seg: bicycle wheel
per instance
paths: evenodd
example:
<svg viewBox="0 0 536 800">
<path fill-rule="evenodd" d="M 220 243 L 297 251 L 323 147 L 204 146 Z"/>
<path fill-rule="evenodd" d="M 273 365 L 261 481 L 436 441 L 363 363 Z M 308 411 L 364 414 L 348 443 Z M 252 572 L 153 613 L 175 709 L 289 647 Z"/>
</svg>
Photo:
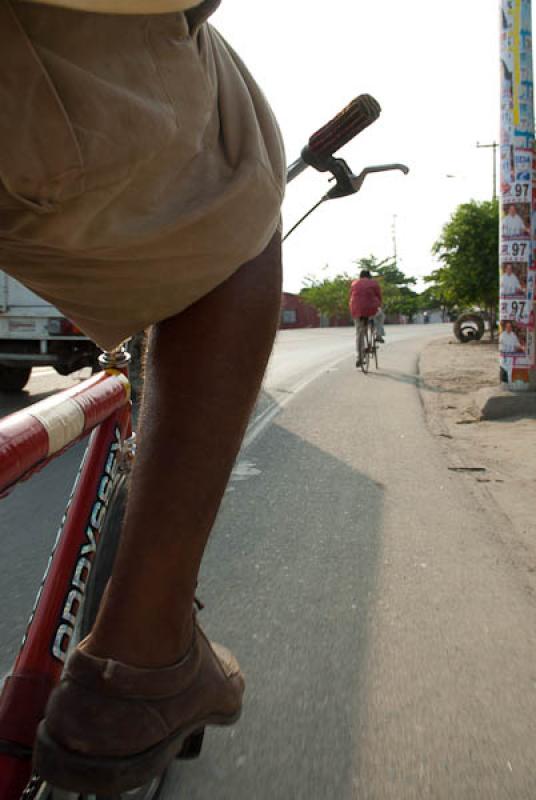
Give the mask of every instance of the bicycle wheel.
<svg viewBox="0 0 536 800">
<path fill-rule="evenodd" d="M 106 515 L 101 530 L 100 538 L 95 559 L 86 591 L 83 607 L 80 614 L 80 621 L 75 635 L 78 641 L 82 640 L 91 630 L 95 621 L 102 596 L 111 574 L 119 542 L 121 529 L 124 516 L 128 491 L 128 474 L 122 474 L 117 480 L 111 495 Z M 164 786 L 165 773 L 142 787 L 119 794 L 110 795 L 74 793 L 48 786 L 43 787 L 43 794 L 38 794 L 38 800 L 157 800 Z"/>
<path fill-rule="evenodd" d="M 372 352 L 374 357 L 375 367 L 377 370 L 378 368 L 378 355 L 377 338 L 375 330 L 372 333 Z"/>
<path fill-rule="evenodd" d="M 359 353 L 359 358 L 361 369 L 364 374 L 367 374 L 369 369 L 370 351 L 369 328 L 367 326 L 361 328 L 359 335 L 359 345 L 358 349 Z"/>
</svg>

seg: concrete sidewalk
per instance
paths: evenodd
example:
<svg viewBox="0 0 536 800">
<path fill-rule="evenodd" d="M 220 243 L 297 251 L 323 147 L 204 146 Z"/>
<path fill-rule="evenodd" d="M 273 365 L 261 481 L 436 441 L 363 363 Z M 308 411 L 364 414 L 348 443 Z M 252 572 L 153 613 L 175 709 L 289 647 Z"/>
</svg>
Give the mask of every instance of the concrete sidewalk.
<svg viewBox="0 0 536 800">
<path fill-rule="evenodd" d="M 420 361 L 421 396 L 430 429 L 442 442 L 450 470 L 464 474 L 474 490 L 497 514 L 497 527 L 490 534 L 500 537 L 508 546 L 512 559 L 525 573 L 532 590 L 536 592 L 536 398 L 534 394 L 518 397 L 502 393 L 499 384 L 498 348 L 496 344 L 486 341 L 461 344 L 452 336 L 431 342 L 422 353 Z M 493 416 L 500 417 L 489 419 L 490 397 Z"/>
</svg>

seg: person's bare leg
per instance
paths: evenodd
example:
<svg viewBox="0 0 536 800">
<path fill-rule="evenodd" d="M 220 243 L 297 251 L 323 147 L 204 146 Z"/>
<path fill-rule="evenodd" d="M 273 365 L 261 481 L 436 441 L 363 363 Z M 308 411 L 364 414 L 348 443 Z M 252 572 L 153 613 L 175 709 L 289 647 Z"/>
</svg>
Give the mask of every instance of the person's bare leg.
<svg viewBox="0 0 536 800">
<path fill-rule="evenodd" d="M 192 633 L 192 604 L 201 559 L 263 378 L 279 321 L 281 286 L 280 240 L 278 234 L 262 254 L 239 269 L 231 278 L 186 311 L 155 326 L 151 333 L 146 364 L 146 385 L 141 413 L 140 443 L 132 479 L 122 540 L 108 593 L 86 646 L 91 654 L 113 658 L 134 666 L 153 667 L 174 663 L 189 649 Z"/>
</svg>

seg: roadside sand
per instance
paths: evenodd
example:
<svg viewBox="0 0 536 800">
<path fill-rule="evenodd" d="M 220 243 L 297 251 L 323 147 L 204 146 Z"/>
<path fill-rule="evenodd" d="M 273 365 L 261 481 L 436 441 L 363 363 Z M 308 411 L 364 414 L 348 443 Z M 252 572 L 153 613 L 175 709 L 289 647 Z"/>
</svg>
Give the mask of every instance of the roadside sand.
<svg viewBox="0 0 536 800">
<path fill-rule="evenodd" d="M 448 463 L 448 468 L 465 474 L 482 499 L 497 510 L 497 528 L 489 533 L 498 536 L 508 545 L 512 559 L 524 570 L 532 590 L 536 592 L 536 415 L 511 417 L 490 421 L 479 420 L 479 391 L 485 387 L 499 387 L 498 346 L 487 341 L 460 344 L 453 336 L 433 341 L 425 349 L 420 360 L 421 396 L 429 426 L 433 434 L 441 439 Z"/>
</svg>

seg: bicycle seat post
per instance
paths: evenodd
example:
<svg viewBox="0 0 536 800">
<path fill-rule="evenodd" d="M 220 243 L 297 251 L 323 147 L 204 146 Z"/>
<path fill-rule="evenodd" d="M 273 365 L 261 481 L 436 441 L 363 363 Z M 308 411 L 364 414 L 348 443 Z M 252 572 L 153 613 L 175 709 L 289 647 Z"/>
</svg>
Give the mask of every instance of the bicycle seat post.
<svg viewBox="0 0 536 800">
<path fill-rule="evenodd" d="M 99 364 L 104 370 L 111 369 L 126 371 L 131 360 L 131 355 L 124 344 L 119 347 L 110 351 L 103 351 L 98 358 Z"/>
</svg>

